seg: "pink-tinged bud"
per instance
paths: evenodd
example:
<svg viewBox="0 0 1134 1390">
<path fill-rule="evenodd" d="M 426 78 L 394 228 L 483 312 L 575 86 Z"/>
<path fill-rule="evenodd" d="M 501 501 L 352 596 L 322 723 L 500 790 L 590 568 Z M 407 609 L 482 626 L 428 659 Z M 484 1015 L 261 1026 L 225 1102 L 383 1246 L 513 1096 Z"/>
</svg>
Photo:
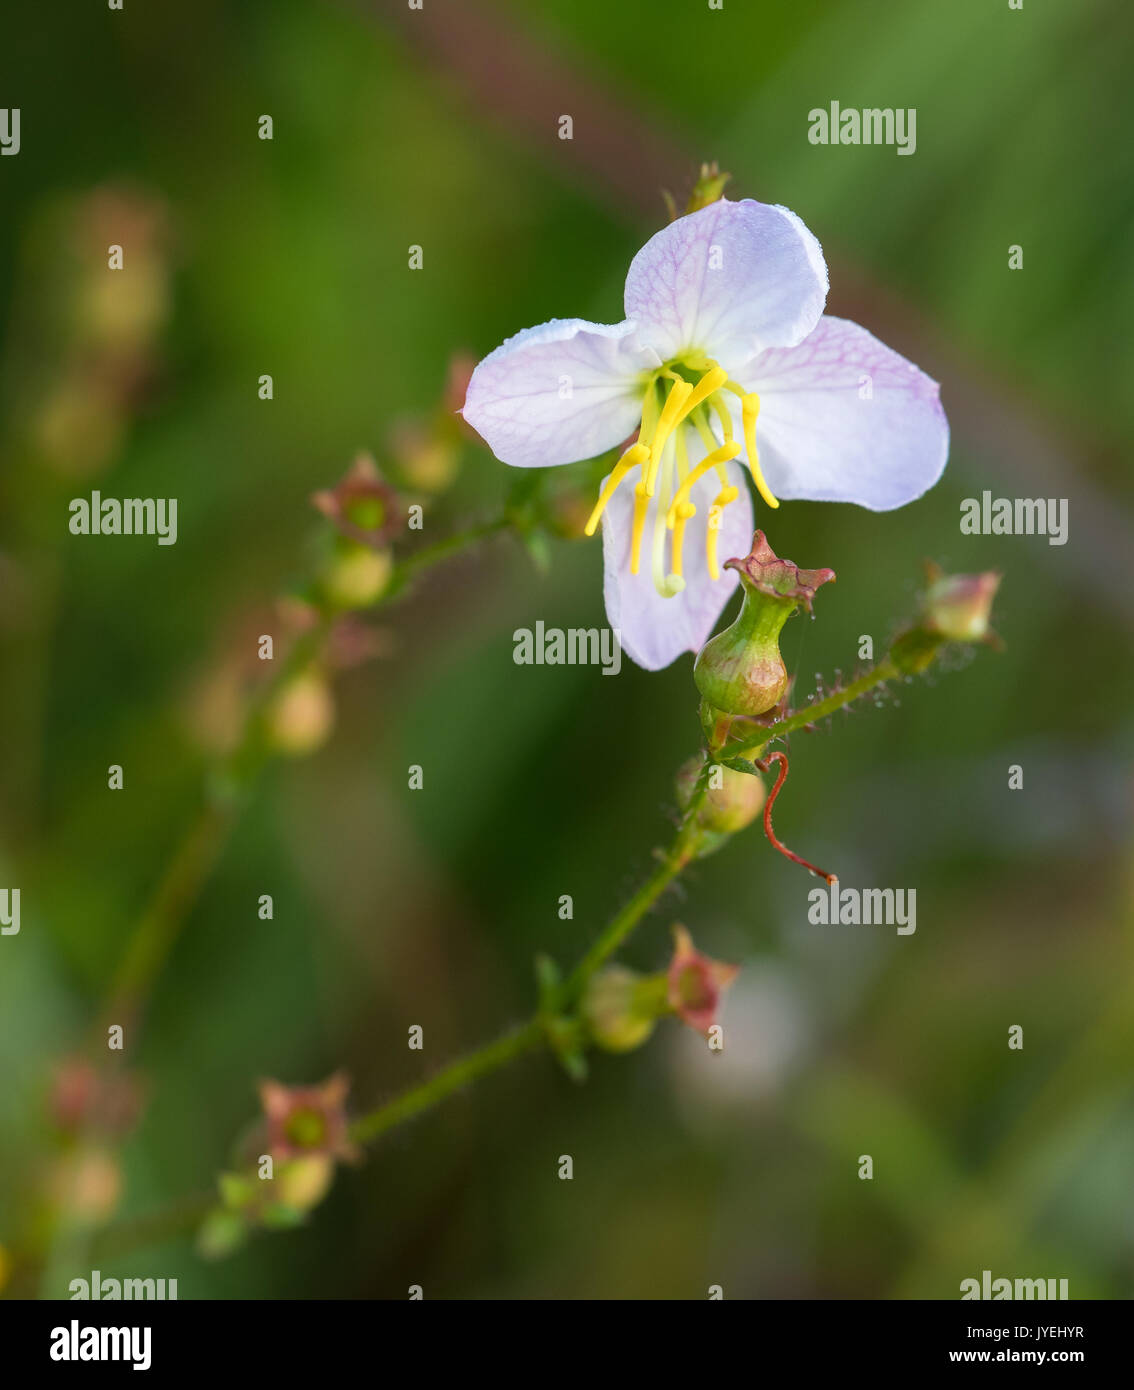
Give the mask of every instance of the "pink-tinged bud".
<svg viewBox="0 0 1134 1390">
<path fill-rule="evenodd" d="M 739 573 L 743 590 L 742 608 L 734 624 L 708 642 L 696 659 L 694 674 L 697 686 L 710 708 L 728 715 L 760 716 L 778 704 L 788 686 L 788 674 L 779 649 L 779 634 L 788 617 L 800 607 L 809 610 L 817 588 L 836 577 L 831 569 L 801 570 L 791 562 L 776 557 L 762 531 L 756 531 L 749 556 L 725 562 Z"/>
<path fill-rule="evenodd" d="M 337 1073 L 319 1086 L 291 1088 L 272 1080 L 263 1080 L 258 1087 L 268 1128 L 268 1145 L 274 1157 L 296 1158 L 320 1155 L 354 1161 L 359 1153 L 349 1140 L 345 1104 L 350 1082 L 344 1073 Z"/>
<path fill-rule="evenodd" d="M 704 830 L 723 836 L 734 834 L 752 823 L 763 809 L 766 793 L 762 779 L 718 764 L 711 769 L 705 797 L 697 813 L 697 822 Z M 703 767 L 702 757 L 695 755 L 682 765 L 676 777 L 676 789 L 679 807 L 684 811 L 692 798 Z"/>
<path fill-rule="evenodd" d="M 271 746 L 276 752 L 291 756 L 300 756 L 313 752 L 326 741 L 333 726 L 335 713 L 333 696 L 328 682 L 319 672 L 312 670 L 297 675 L 285 683 L 265 710 L 265 725 Z"/>
<path fill-rule="evenodd" d="M 335 525 L 342 535 L 364 546 L 383 550 L 399 528 L 396 493 L 383 479 L 372 457 L 361 453 L 334 489 L 321 491 L 312 495 L 311 503 Z"/>
<path fill-rule="evenodd" d="M 890 659 L 904 673 L 915 674 L 927 670 L 945 642 L 999 644 L 999 639 L 989 626 L 992 604 L 1001 581 L 1001 575 L 995 572 L 966 575 L 945 575 L 938 566 L 930 564 L 927 568 L 929 584 L 918 620 L 896 639 L 890 651 Z"/>
<path fill-rule="evenodd" d="M 72 1135 L 84 1130 L 111 1137 L 121 1137 L 135 1125 L 143 1107 L 143 1087 L 132 1074 L 101 1070 L 84 1057 L 76 1056 L 63 1059 L 54 1071 L 48 1105 L 52 1120 L 65 1134 Z"/>
<path fill-rule="evenodd" d="M 580 1010 L 592 1040 L 605 1050 L 613 1052 L 629 1051 L 644 1043 L 652 1032 L 658 1017 L 667 1007 L 667 986 L 666 977 L 646 977 L 616 964 L 598 972 L 590 978 L 580 1001 Z"/>
<path fill-rule="evenodd" d="M 687 930 L 679 925 L 674 927 L 675 950 L 668 972 L 668 996 L 670 1005 L 680 1018 L 697 1032 L 705 1033 L 714 1025 L 722 994 L 732 983 L 739 972 L 739 966 L 718 962 L 697 951 Z"/>
<path fill-rule="evenodd" d="M 980 643 L 988 641 L 993 635 L 989 626 L 992 604 L 1002 579 L 1000 573 L 990 572 L 968 575 L 946 575 L 934 567 L 930 571 L 931 583 L 925 598 L 923 624 L 928 631 L 938 633 L 946 640 L 961 643 Z"/>
</svg>

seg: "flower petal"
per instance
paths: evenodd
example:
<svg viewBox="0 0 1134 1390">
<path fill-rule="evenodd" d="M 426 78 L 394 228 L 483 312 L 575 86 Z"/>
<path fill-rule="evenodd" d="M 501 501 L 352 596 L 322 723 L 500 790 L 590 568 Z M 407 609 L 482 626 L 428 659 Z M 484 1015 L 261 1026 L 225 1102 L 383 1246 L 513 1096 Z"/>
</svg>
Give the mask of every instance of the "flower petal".
<svg viewBox="0 0 1134 1390">
<path fill-rule="evenodd" d="M 937 383 L 856 323 L 825 315 L 814 332 L 797 347 L 771 350 L 753 361 L 742 383 L 761 395 L 756 440 L 761 468 L 773 492 L 782 498 L 851 502 L 877 512 L 902 506 L 925 493 L 941 476 L 948 454 L 949 433 Z"/>
<path fill-rule="evenodd" d="M 481 434 L 498 459 L 513 466 L 530 467 L 564 464 L 594 457 L 624 441 L 640 421 L 642 389 L 639 374 L 660 364 L 655 354 L 641 346 L 632 321 L 610 326 L 577 319 L 553 320 L 517 333 L 482 360 L 473 371 L 462 412 L 466 421 Z"/>
<path fill-rule="evenodd" d="M 608 623 L 619 635 L 620 645 L 636 664 L 647 670 L 659 670 L 669 665 L 685 651 L 696 652 L 703 646 L 740 579 L 734 570 L 722 568 L 726 559 L 749 552 L 753 530 L 752 504 L 748 486 L 734 462 L 726 465 L 730 483 L 739 488 L 739 497 L 723 509 L 717 551 L 722 576 L 715 582 L 709 578 L 706 554 L 706 521 L 721 484 L 714 470 L 697 481 L 690 495 L 698 513 L 687 523 L 683 557 L 684 591 L 665 599 L 655 590 L 650 571 L 649 543 L 653 533 L 658 499 L 652 499 L 646 518 L 640 573 L 632 576 L 629 569 L 634 493 L 629 480 L 614 494 L 603 515 L 604 594 Z M 689 454 L 691 465 L 701 460 L 704 450 Z"/>
<path fill-rule="evenodd" d="M 638 323 L 640 337 L 666 361 L 689 349 L 702 349 L 733 376 L 757 353 L 774 346 L 797 344 L 811 332 L 821 316 L 828 288 L 827 268 L 818 241 L 797 216 L 787 209 L 750 200 L 735 202 L 722 199 L 692 214 L 680 217 L 649 240 L 632 261 L 625 285 L 625 314 Z"/>
</svg>

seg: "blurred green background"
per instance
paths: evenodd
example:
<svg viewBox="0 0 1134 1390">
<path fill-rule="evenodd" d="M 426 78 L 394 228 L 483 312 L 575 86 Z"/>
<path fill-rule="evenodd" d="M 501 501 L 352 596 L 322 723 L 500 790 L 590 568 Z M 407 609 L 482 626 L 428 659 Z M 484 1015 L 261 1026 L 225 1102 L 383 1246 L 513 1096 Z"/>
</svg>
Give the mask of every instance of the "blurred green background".
<svg viewBox="0 0 1134 1390">
<path fill-rule="evenodd" d="M 860 633 L 884 642 L 915 602 L 922 560 L 1005 573 L 995 622 L 1007 645 L 796 740 L 776 828 L 786 841 L 851 884 L 917 888 L 917 935 L 807 924 L 808 878 L 750 830 L 696 869 L 635 936 L 627 961 L 660 969 L 675 919 L 712 955 L 744 964 L 727 1004 L 722 1058 L 674 1023 L 630 1057 L 599 1059 L 580 1088 L 543 1056 L 519 1063 L 381 1142 L 297 1232 L 261 1238 L 227 1261 L 206 1263 L 182 1237 L 97 1262 L 105 1273 L 178 1277 L 185 1297 L 462 1297 L 705 1297 L 945 1297 L 969 1276 L 1068 1277 L 1073 1297 L 1128 1297 L 1134 1288 L 1134 974 L 1129 775 L 1134 556 L 1128 452 L 1134 410 L 1130 9 L 1118 0 L 767 4 L 572 0 L 364 5 L 201 1 L 193 6 L 16 8 L 5 17 L 0 94 L 23 114 L 20 156 L 0 160 L 0 321 L 4 326 L 0 575 L 1 883 L 22 889 L 22 933 L 0 939 L 0 1246 L 17 1244 L 56 1153 L 44 1111 L 51 1065 L 83 1043 L 139 914 L 199 803 L 209 740 L 256 633 L 275 630 L 271 601 L 302 569 L 318 520 L 308 502 L 366 448 L 385 466 L 394 424 L 436 412 L 453 353 L 481 355 L 517 329 L 558 315 L 617 320 L 625 266 L 708 158 L 733 172 L 732 194 L 788 204 L 815 230 L 832 266 L 831 310 L 857 319 L 939 379 L 954 435 L 950 467 L 930 496 L 895 514 L 790 503 L 769 528 L 777 553 L 840 575 L 783 643 L 801 695 L 855 663 Z M 544 574 L 512 537 L 501 537 L 427 577 L 405 603 L 375 615 L 383 653 L 338 679 L 335 736 L 312 757 L 274 765 L 250 802 L 178 941 L 130 1060 L 147 1080 L 147 1109 L 121 1152 L 123 1220 L 208 1188 L 257 1106 L 255 1080 L 315 1081 L 344 1066 L 362 1110 L 531 1010 L 535 953 L 575 960 L 670 835 L 673 770 L 699 743 L 690 657 L 661 674 L 513 665 L 515 627 L 602 623 L 599 546 L 556 539 Z M 98 487 L 107 495 L 179 498 L 178 544 L 68 536 L 67 502 Z M 959 502 L 983 491 L 1069 499 L 1070 541 L 959 535 Z M 917 108 L 917 152 L 809 145 L 807 111 L 831 102 Z M 470 441 L 456 486 L 428 509 L 423 543 L 496 513 L 514 478 Z M 140 252 L 117 279 L 101 268 L 123 224 Z M 45 1293 L 86 1272 L 49 1251 Z M 108 764 L 125 766 L 125 792 L 106 790 Z M 406 1049 L 409 1025 L 424 1026 L 425 1053 Z M 425 765 L 424 790 L 406 790 L 409 764 Z M 257 920 L 259 894 L 274 895 L 274 921 Z"/>
</svg>

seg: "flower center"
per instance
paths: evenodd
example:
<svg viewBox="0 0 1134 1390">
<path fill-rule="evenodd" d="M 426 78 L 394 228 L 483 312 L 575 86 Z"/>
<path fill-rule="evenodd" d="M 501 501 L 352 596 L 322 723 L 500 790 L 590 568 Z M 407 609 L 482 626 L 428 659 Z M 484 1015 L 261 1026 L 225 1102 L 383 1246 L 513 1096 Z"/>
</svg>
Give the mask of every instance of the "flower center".
<svg viewBox="0 0 1134 1390">
<path fill-rule="evenodd" d="M 642 421 L 637 440 L 616 463 L 586 524 L 585 534 L 593 535 L 610 500 L 626 478 L 637 469 L 631 542 L 630 572 L 639 574 L 650 499 L 657 498 L 650 552 L 651 577 L 658 594 L 670 598 L 684 590 L 683 551 L 686 526 L 698 511 L 690 499 L 693 486 L 708 472 L 715 469 L 722 486 L 706 518 L 706 566 L 713 582 L 720 578 L 717 544 L 724 508 L 739 497 L 739 489 L 730 483 L 725 465 L 740 453 L 728 405 L 728 394 L 740 398 L 742 432 L 754 483 L 765 502 L 774 509 L 780 505 L 763 479 L 756 448 L 755 426 L 760 404 L 758 395 L 729 380 L 724 368 L 704 357 L 695 363 L 678 359 L 650 374 L 643 401 Z M 699 435 L 706 453 L 692 469 L 688 461 L 688 435 Z M 716 415 L 724 443 L 718 444 L 709 422 L 709 410 Z M 683 371 L 697 379 L 689 381 Z"/>
<path fill-rule="evenodd" d="M 313 1108 L 302 1107 L 294 1110 L 285 1122 L 284 1129 L 287 1138 L 294 1147 L 301 1149 L 315 1149 L 325 1144 L 327 1139 L 327 1118 L 319 1111 Z"/>
</svg>

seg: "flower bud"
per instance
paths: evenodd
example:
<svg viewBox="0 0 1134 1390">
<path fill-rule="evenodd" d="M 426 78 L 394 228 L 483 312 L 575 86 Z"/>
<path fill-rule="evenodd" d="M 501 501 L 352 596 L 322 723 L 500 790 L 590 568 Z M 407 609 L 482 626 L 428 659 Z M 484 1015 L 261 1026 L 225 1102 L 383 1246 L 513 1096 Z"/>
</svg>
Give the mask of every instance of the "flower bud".
<svg viewBox="0 0 1134 1390">
<path fill-rule="evenodd" d="M 411 487 L 430 493 L 441 492 L 454 482 L 460 463 L 460 451 L 455 429 L 444 433 L 427 427 L 419 422 L 404 421 L 398 424 L 390 431 L 389 445 L 390 453 L 399 471 L 399 479 Z"/>
<path fill-rule="evenodd" d="M 624 967 L 615 965 L 602 970 L 590 978 L 580 1001 L 580 1011 L 594 1042 L 607 1051 L 622 1052 L 638 1047 L 650 1036 L 660 1012 L 664 1011 L 666 1000 L 665 977 L 645 977 Z"/>
<path fill-rule="evenodd" d="M 697 951 L 688 932 L 683 926 L 677 925 L 674 929 L 675 951 L 667 974 L 669 1003 L 674 1012 L 695 1031 L 705 1033 L 713 1026 L 723 993 L 732 984 L 741 967 L 713 960 Z"/>
<path fill-rule="evenodd" d="M 336 608 L 345 609 L 365 608 L 377 602 L 387 588 L 393 569 L 393 557 L 388 549 L 378 549 L 340 538 L 325 566 L 322 577 L 322 589 L 329 603 Z"/>
<path fill-rule="evenodd" d="M 98 1225 L 108 1221 L 117 1209 L 122 1195 L 123 1177 L 120 1161 L 110 1150 L 97 1145 L 81 1147 L 61 1158 L 52 1171 L 48 1180 L 50 1194 L 74 1221 L 82 1225 Z"/>
<path fill-rule="evenodd" d="M 316 671 L 306 671 L 287 681 L 271 702 L 266 711 L 266 727 L 272 747 L 279 753 L 294 756 L 301 756 L 312 752 L 326 741 L 334 722 L 334 703 L 328 681 Z"/>
<path fill-rule="evenodd" d="M 696 659 L 694 671 L 695 682 L 709 706 L 728 715 L 760 716 L 780 702 L 788 685 L 788 674 L 779 649 L 779 634 L 788 617 L 800 606 L 809 610 L 817 588 L 836 577 L 831 569 L 802 570 L 789 561 L 777 559 L 762 531 L 755 532 L 751 553 L 744 559 L 729 559 L 725 566 L 739 571 L 743 592 L 742 608 L 734 624 L 708 642 Z"/>
<path fill-rule="evenodd" d="M 697 814 L 697 824 L 706 831 L 724 836 L 738 832 L 754 821 L 763 808 L 766 792 L 762 779 L 718 764 L 711 770 L 706 794 Z M 681 766 L 676 777 L 676 790 L 679 807 L 685 811 L 691 799 L 703 766 L 702 759 L 697 754 Z"/>
<path fill-rule="evenodd" d="M 317 492 L 311 496 L 311 503 L 335 525 L 341 534 L 361 545 L 383 550 L 399 526 L 396 510 L 397 497 L 393 490 L 383 479 L 372 457 L 361 453 L 334 489 Z"/>
<path fill-rule="evenodd" d="M 900 635 L 891 648 L 890 657 L 899 670 L 913 674 L 922 672 L 930 665 L 944 642 L 998 644 L 999 640 L 989 625 L 992 604 L 1002 578 L 996 571 L 967 575 L 947 575 L 937 566 L 930 564 L 927 568 L 930 583 L 923 600 L 922 611 L 914 625 Z"/>
<path fill-rule="evenodd" d="M 349 1142 L 345 1105 L 350 1080 L 342 1073 L 337 1073 L 318 1086 L 290 1088 L 272 1080 L 261 1081 L 259 1091 L 268 1129 L 268 1145 L 274 1157 L 291 1159 L 318 1156 L 355 1160 L 358 1150 Z"/>
<path fill-rule="evenodd" d="M 48 1100 L 49 1114 L 54 1124 L 69 1138 L 82 1132 L 120 1138 L 133 1128 L 142 1110 L 143 1090 L 137 1078 L 129 1073 L 116 1073 L 98 1069 L 93 1063 L 77 1054 L 62 1060 L 55 1068 Z"/>
<path fill-rule="evenodd" d="M 329 1190 L 334 1176 L 334 1163 L 332 1158 L 326 1155 L 319 1154 L 289 1160 L 279 1165 L 274 1181 L 276 1198 L 279 1203 L 293 1210 L 305 1212 L 313 1208 L 321 1202 Z"/>
<path fill-rule="evenodd" d="M 935 568 L 930 571 L 931 584 L 925 599 L 925 609 L 922 625 L 928 630 L 940 634 L 945 640 L 963 643 L 986 642 L 990 635 L 989 622 L 993 600 L 997 592 L 1002 576 L 994 571 L 971 575 L 945 575 Z"/>
</svg>

